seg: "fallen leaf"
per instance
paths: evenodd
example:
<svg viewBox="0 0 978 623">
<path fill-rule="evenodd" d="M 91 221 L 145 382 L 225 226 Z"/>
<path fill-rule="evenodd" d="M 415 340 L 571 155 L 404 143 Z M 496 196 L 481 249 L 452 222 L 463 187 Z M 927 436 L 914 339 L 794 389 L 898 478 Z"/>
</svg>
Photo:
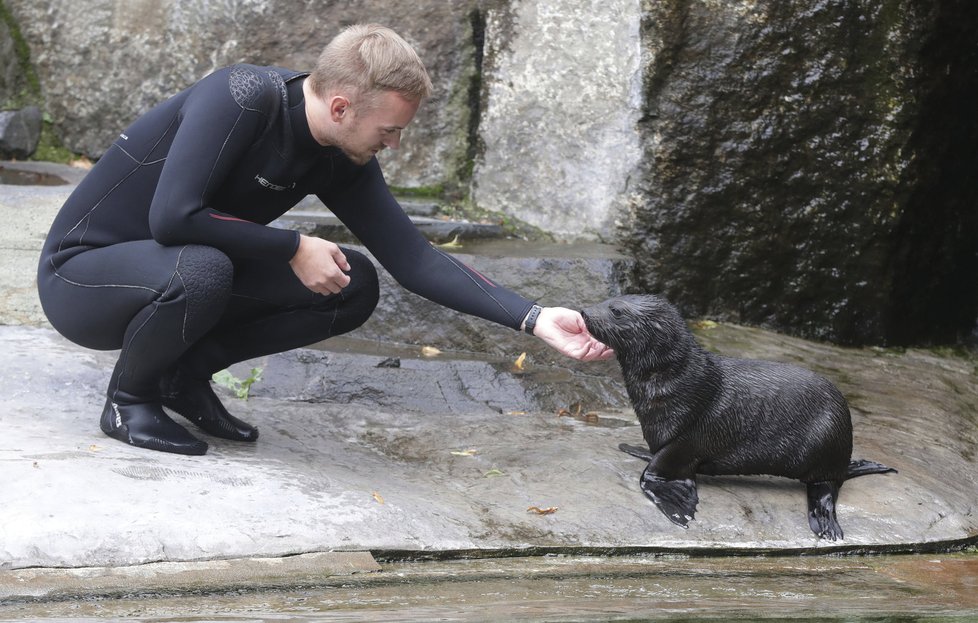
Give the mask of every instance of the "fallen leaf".
<svg viewBox="0 0 978 623">
<path fill-rule="evenodd" d="M 522 352 L 519 356 L 513 363 L 513 371 L 519 372 L 523 370 L 525 361 L 527 356 L 527 352 Z"/>
<path fill-rule="evenodd" d="M 460 451 L 452 451 L 451 454 L 455 456 L 472 456 L 477 453 L 477 449 L 471 448 L 466 450 Z"/>
<path fill-rule="evenodd" d="M 719 325 L 715 322 L 710 320 L 701 320 L 693 323 L 693 327 L 698 329 L 709 330 L 716 328 Z"/>
<path fill-rule="evenodd" d="M 485 473 L 483 477 L 489 478 L 506 475 L 502 471 L 496 468 L 492 468 Z"/>
<path fill-rule="evenodd" d="M 93 166 L 92 161 L 86 157 L 83 156 L 77 159 L 74 159 L 69 162 L 69 166 L 86 170 L 90 170 Z"/>
<path fill-rule="evenodd" d="M 553 507 L 541 508 L 536 506 L 532 506 L 527 509 L 527 512 L 531 512 L 540 515 L 547 515 L 555 513 L 558 509 L 558 507 Z"/>
<path fill-rule="evenodd" d="M 429 346 L 425 346 L 421 348 L 421 354 L 426 357 L 433 357 L 437 356 L 441 354 L 440 350 L 434 347 Z"/>
<path fill-rule="evenodd" d="M 378 503 L 383 505 L 385 502 L 384 503 L 384 498 L 378 493 L 380 492 L 373 491 L 372 494 L 373 499 L 378 502 Z"/>
<path fill-rule="evenodd" d="M 92 444 L 88 447 L 89 451 L 96 452 L 100 451 L 101 449 L 100 447 L 94 444 Z"/>
<path fill-rule="evenodd" d="M 510 415 L 516 416 L 523 415 L 527 415 L 527 411 L 509 411 L 505 414 Z"/>
<path fill-rule="evenodd" d="M 442 244 L 434 245 L 440 248 L 458 248 L 463 246 L 459 240 L 459 236 L 457 235 L 450 241 Z"/>
</svg>

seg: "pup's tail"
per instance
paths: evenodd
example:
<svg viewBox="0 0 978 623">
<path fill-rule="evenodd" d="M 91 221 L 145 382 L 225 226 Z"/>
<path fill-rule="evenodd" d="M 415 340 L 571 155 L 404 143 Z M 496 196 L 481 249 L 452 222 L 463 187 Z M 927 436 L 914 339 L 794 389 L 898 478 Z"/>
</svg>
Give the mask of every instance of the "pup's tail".
<svg viewBox="0 0 978 623">
<path fill-rule="evenodd" d="M 867 460 L 851 460 L 848 467 L 847 478 L 848 479 L 866 475 L 892 472 L 896 473 L 897 470 L 873 461 Z"/>
</svg>

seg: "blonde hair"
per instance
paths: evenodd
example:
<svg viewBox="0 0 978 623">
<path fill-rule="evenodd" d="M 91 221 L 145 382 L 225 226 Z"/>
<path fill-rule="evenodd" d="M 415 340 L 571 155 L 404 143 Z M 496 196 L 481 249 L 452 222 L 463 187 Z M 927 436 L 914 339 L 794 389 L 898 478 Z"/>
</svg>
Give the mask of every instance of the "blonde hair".
<svg viewBox="0 0 978 623">
<path fill-rule="evenodd" d="M 329 43 L 320 55 L 315 68 L 310 76 L 311 86 L 314 92 L 321 97 L 326 97 L 331 90 L 340 87 L 352 87 L 359 96 L 369 103 L 375 93 L 382 91 L 394 91 L 409 99 L 421 100 L 429 96 L 432 89 L 431 80 L 419 56 L 411 46 L 391 29 L 377 24 L 358 24 L 346 28 Z"/>
</svg>

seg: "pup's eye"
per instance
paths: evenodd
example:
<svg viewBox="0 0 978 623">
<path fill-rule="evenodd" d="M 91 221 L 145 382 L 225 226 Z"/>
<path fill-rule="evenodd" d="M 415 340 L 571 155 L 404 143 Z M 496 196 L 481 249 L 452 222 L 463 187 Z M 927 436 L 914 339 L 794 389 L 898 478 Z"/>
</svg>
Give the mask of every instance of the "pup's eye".
<svg viewBox="0 0 978 623">
<path fill-rule="evenodd" d="M 614 318 L 620 318 L 623 316 L 624 312 L 619 308 L 615 307 L 611 307 L 610 309 L 611 313 Z"/>
</svg>

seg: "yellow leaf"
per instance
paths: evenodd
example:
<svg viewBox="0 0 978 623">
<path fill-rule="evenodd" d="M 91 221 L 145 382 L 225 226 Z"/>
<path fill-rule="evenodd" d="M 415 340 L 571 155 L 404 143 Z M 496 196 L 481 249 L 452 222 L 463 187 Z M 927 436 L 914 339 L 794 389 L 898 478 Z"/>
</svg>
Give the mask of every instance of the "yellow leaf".
<svg viewBox="0 0 978 623">
<path fill-rule="evenodd" d="M 445 243 L 434 245 L 441 248 L 458 248 L 463 246 L 459 240 L 459 236 L 457 234 L 451 241 Z"/>
<path fill-rule="evenodd" d="M 376 491 L 375 491 L 371 493 L 374 500 L 383 505 L 385 502 L 384 503 L 384 498 Z"/>
<path fill-rule="evenodd" d="M 525 362 L 527 355 L 525 351 L 514 361 L 513 368 L 514 371 L 523 371 Z"/>
<path fill-rule="evenodd" d="M 694 328 L 705 330 L 715 329 L 719 325 L 715 322 L 710 320 L 701 320 L 693 323 Z"/>
<path fill-rule="evenodd" d="M 93 444 L 88 447 L 89 451 L 96 452 L 100 451 L 101 449 L 100 447 L 94 444 Z"/>
<path fill-rule="evenodd" d="M 487 478 L 506 475 L 502 471 L 494 467 L 486 472 L 483 476 Z"/>
<path fill-rule="evenodd" d="M 505 414 L 510 415 L 516 416 L 523 415 L 527 415 L 527 411 L 509 411 Z"/>
<path fill-rule="evenodd" d="M 475 455 L 477 453 L 477 449 L 471 448 L 466 450 L 460 451 L 452 451 L 451 454 L 455 456 L 466 456 L 466 457 Z"/>
<path fill-rule="evenodd" d="M 437 356 L 441 354 L 440 350 L 434 347 L 429 346 L 425 346 L 421 348 L 421 354 L 426 357 L 433 357 Z"/>
<path fill-rule="evenodd" d="M 541 508 L 536 506 L 532 506 L 527 509 L 527 512 L 531 512 L 540 515 L 547 515 L 555 513 L 558 509 L 558 507 L 553 507 Z"/>
</svg>

